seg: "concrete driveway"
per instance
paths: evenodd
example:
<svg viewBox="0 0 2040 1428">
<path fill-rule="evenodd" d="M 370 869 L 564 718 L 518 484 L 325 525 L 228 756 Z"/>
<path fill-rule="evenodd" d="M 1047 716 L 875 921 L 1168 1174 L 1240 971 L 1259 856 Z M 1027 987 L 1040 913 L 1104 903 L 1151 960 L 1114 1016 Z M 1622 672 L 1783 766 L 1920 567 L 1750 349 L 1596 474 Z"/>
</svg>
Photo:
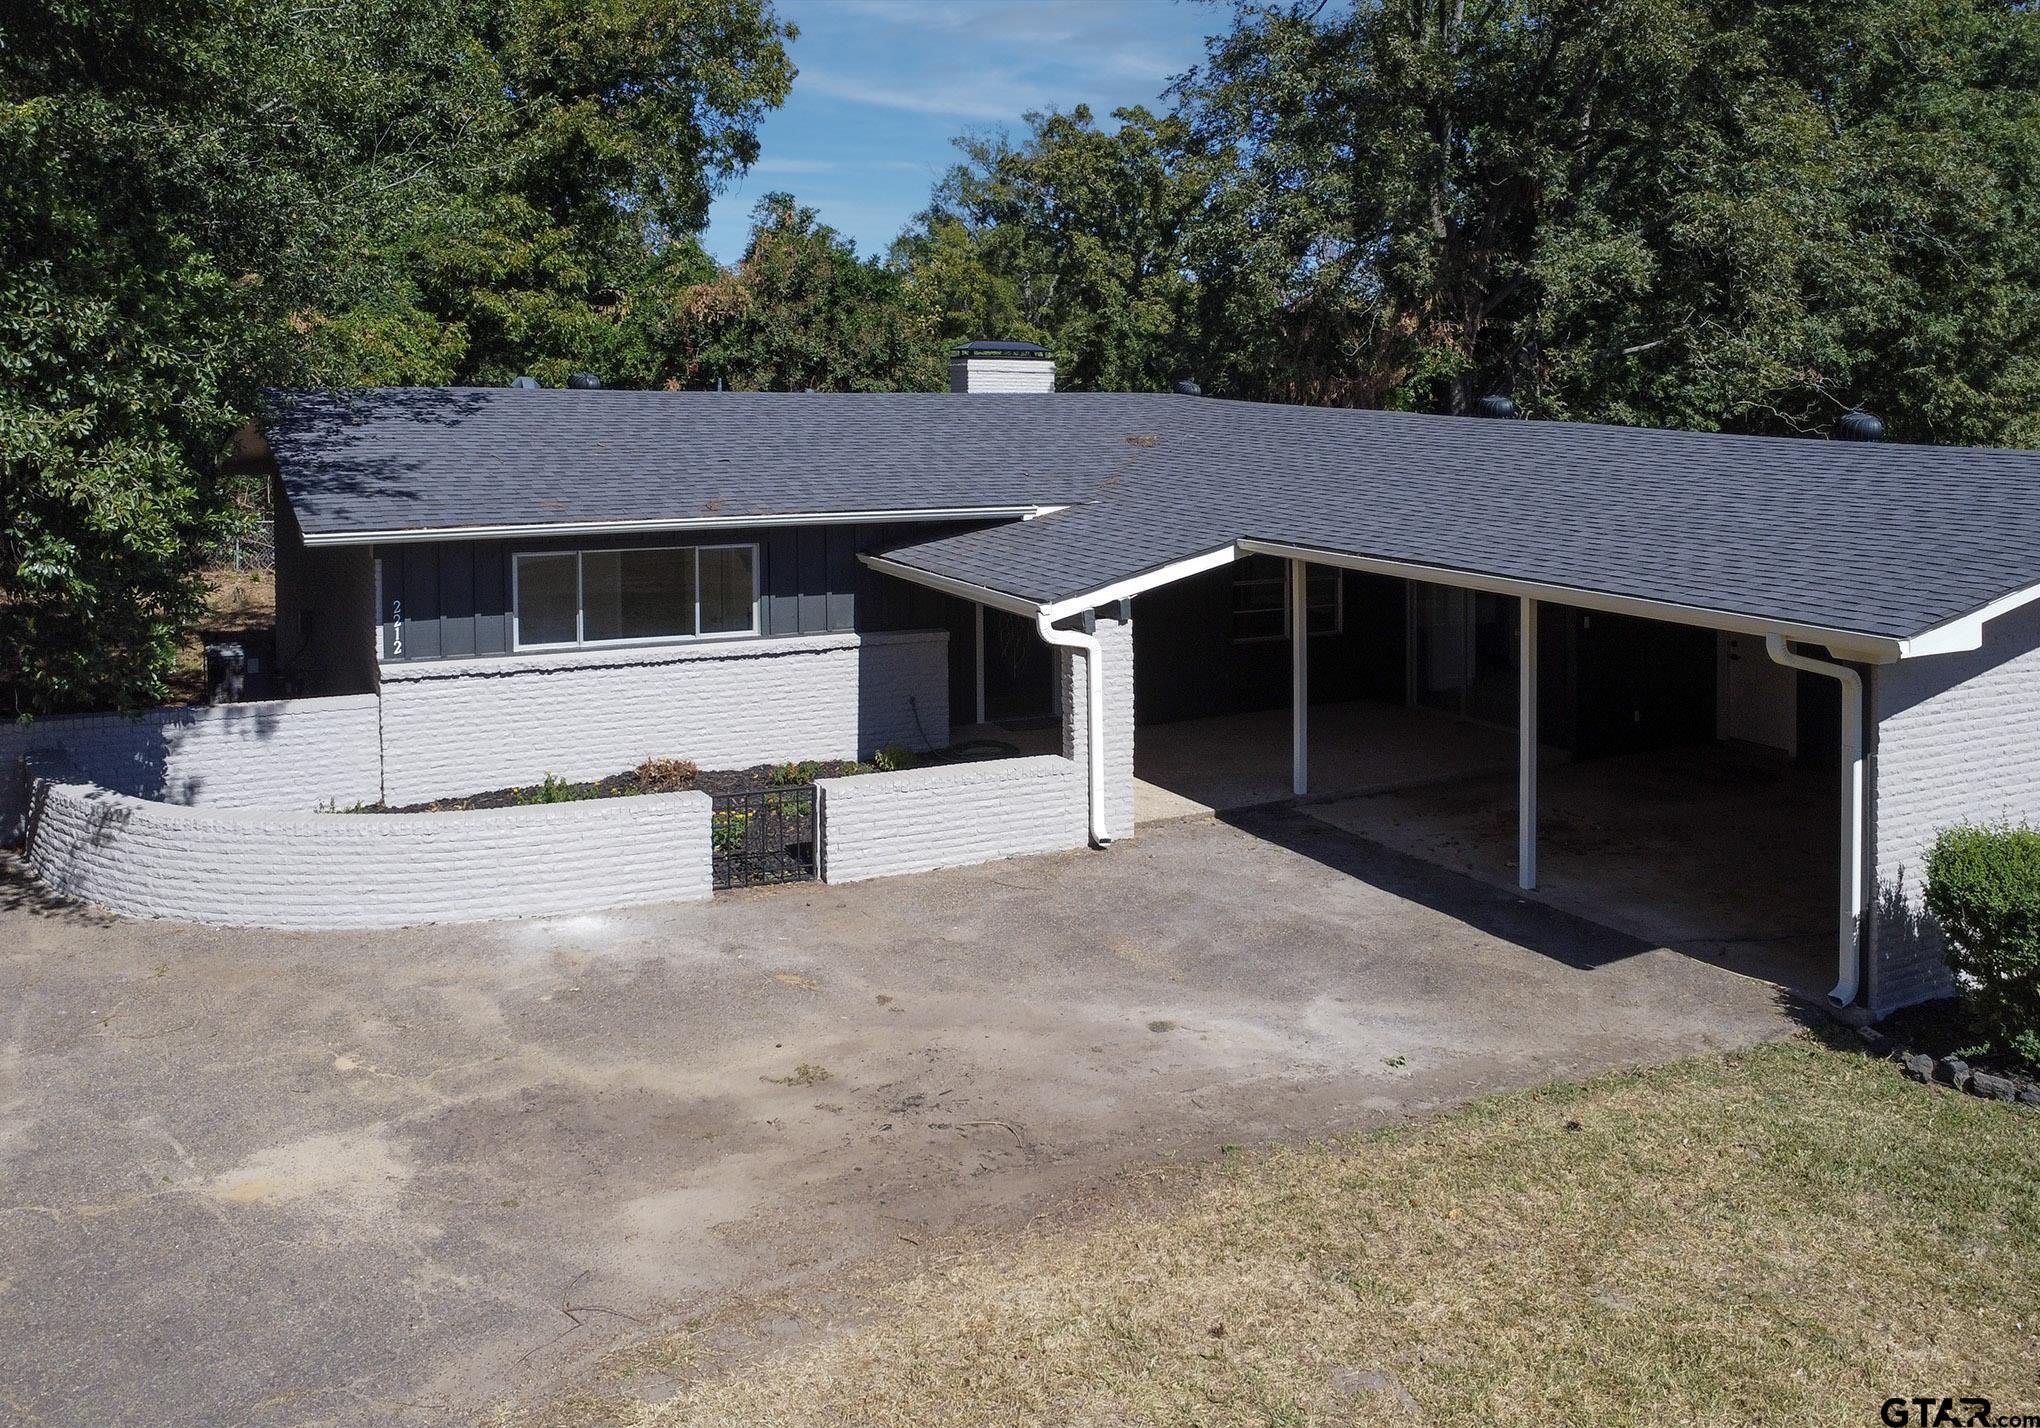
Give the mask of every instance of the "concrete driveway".
<svg viewBox="0 0 2040 1428">
<path fill-rule="evenodd" d="M 547 1383 L 606 1346 L 737 1292 L 786 1284 L 853 1257 L 901 1253 L 926 1231 L 1011 1223 L 1129 1163 L 1375 1124 L 1492 1090 L 1772 1037 L 1793 1023 L 1775 988 L 1395 854 L 1309 818 L 1280 811 L 1169 824 L 1112 848 L 846 888 L 787 888 L 602 918 L 326 936 L 113 921 L 47 905 L 19 879 L 0 887 L 0 1422 L 97 1425 L 441 1424 Z"/>
</svg>

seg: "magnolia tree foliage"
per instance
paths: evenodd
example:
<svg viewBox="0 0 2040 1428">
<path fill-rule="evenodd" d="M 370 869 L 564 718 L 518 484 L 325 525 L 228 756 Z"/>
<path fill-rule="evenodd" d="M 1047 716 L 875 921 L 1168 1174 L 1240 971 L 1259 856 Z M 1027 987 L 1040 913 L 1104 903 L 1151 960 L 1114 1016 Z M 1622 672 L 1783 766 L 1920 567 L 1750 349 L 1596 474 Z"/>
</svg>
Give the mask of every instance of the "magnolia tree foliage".
<svg viewBox="0 0 2040 1428">
<path fill-rule="evenodd" d="M 200 568 L 228 507 L 217 458 L 266 383 L 495 380 L 532 368 L 554 376 L 586 364 L 657 378 L 656 325 L 632 298 L 648 284 L 697 281 L 713 269 L 692 242 L 714 185 L 755 158 L 759 116 L 782 99 L 793 74 L 781 42 L 790 34 L 762 0 L 348 0 L 301 7 L 272 0 L 60 0 L 10 8 L 0 31 L 0 659 L 13 711 L 139 705 L 159 698 L 178 636 L 197 615 Z"/>
</svg>

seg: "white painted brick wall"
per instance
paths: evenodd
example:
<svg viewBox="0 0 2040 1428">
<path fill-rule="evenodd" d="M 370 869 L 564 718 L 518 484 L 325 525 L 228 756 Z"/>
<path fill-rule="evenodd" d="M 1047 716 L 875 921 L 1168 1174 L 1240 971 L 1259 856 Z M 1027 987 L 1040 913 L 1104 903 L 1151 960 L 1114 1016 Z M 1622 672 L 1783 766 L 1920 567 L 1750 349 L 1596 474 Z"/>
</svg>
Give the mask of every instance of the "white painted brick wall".
<svg viewBox="0 0 2040 1428">
<path fill-rule="evenodd" d="M 947 634 L 942 630 L 747 640 L 651 649 L 562 653 L 383 666 L 384 791 L 393 806 L 539 781 L 548 772 L 573 780 L 601 777 L 655 756 L 690 759 L 706 769 L 791 760 L 859 758 L 896 741 L 921 751 L 949 743 Z"/>
<path fill-rule="evenodd" d="M 1875 876 L 1875 907 L 1869 967 L 1870 1005 L 1882 1013 L 1950 990 L 1937 930 L 1919 920 L 1925 857 L 1940 830 L 1954 824 L 1999 821 L 2040 823 L 2040 606 L 2029 606 L 1986 624 L 1983 650 L 1900 662 L 1875 669 L 1871 683 L 1876 732 L 1873 754 L 1869 857 Z"/>
<path fill-rule="evenodd" d="M 1114 605 L 1111 615 L 1100 611 L 1093 631 L 1105 658 L 1106 740 L 1106 806 L 1108 831 L 1115 840 L 1134 834 L 1134 784 L 1135 722 L 1132 624 L 1130 615 L 1121 620 Z M 1082 765 L 1088 753 L 1088 680 L 1084 659 L 1074 651 L 1063 650 L 1059 673 L 1064 682 L 1064 750 L 1067 757 Z M 1078 620 L 1063 621 L 1069 628 L 1079 628 Z"/>
<path fill-rule="evenodd" d="M 135 718 L 109 714 L 49 717 L 26 724 L 0 725 L 0 843 L 21 839 L 26 786 L 20 774 L 20 759 L 35 751 L 62 751 L 87 778 L 119 792 L 176 804 L 310 810 L 328 801 L 342 807 L 378 799 L 381 792 L 377 700 L 373 694 L 154 710 Z"/>
<path fill-rule="evenodd" d="M 1064 754 L 973 763 L 820 781 L 823 809 L 822 875 L 832 883 L 959 866 L 1085 846 L 1089 837 L 1085 660 L 1068 651 L 1061 656 L 1060 674 L 1065 688 Z M 1131 620 L 1099 618 L 1095 631 L 1105 658 L 1108 829 L 1116 840 L 1133 834 L 1133 649 Z"/>
<path fill-rule="evenodd" d="M 125 915 L 212 923 L 311 929 L 352 928 L 588 913 L 636 904 L 708 897 L 711 893 L 710 799 L 694 792 L 493 810 L 413 815 L 305 813 L 193 808 L 138 799 L 101 788 L 52 756 L 30 757 L 34 798 L 25 861 L 47 885 Z"/>
<path fill-rule="evenodd" d="M 1045 755 L 821 780 L 824 841 L 822 870 L 825 881 L 837 883 L 958 866 L 1082 846 L 1086 841 L 1085 783 L 1081 772 L 1062 756 Z"/>
</svg>

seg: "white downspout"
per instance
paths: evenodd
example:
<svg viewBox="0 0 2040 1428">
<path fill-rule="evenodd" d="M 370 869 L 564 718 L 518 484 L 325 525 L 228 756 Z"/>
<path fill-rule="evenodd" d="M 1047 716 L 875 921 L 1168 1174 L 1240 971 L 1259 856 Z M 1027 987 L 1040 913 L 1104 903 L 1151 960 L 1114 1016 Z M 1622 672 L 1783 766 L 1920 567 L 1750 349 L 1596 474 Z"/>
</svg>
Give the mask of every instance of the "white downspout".
<svg viewBox="0 0 2040 1428">
<path fill-rule="evenodd" d="M 1103 712 L 1104 682 L 1102 647 L 1093 634 L 1056 628 L 1046 608 L 1037 611 L 1036 624 L 1041 638 L 1048 644 L 1083 652 L 1085 658 L 1087 682 L 1086 712 L 1086 745 L 1088 772 L 1088 800 L 1090 841 L 1094 847 L 1105 848 L 1112 840 L 1106 822 L 1104 726 Z"/>
<path fill-rule="evenodd" d="M 1841 688 L 1841 755 L 1847 766 L 1841 789 L 1841 843 L 1844 865 L 1840 882 L 1837 953 L 1837 983 L 1828 998 L 1838 1008 L 1854 1003 L 1860 989 L 1860 936 L 1868 928 L 1863 902 L 1863 815 L 1864 761 L 1861 676 L 1845 665 L 1799 655 L 1791 650 L 1784 635 L 1773 633 L 1766 637 L 1767 653 L 1780 665 L 1835 679 Z"/>
</svg>

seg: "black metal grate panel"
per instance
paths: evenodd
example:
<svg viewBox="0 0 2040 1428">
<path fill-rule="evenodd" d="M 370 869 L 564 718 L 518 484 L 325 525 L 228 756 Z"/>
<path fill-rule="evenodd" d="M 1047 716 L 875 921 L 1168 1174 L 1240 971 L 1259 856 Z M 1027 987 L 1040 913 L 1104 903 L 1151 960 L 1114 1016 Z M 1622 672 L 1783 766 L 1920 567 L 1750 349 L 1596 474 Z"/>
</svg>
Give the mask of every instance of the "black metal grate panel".
<svg viewBox="0 0 2040 1428">
<path fill-rule="evenodd" d="M 714 888 L 721 889 L 812 880 L 817 876 L 818 794 L 812 783 L 745 793 L 712 795 L 711 834 Z"/>
</svg>

